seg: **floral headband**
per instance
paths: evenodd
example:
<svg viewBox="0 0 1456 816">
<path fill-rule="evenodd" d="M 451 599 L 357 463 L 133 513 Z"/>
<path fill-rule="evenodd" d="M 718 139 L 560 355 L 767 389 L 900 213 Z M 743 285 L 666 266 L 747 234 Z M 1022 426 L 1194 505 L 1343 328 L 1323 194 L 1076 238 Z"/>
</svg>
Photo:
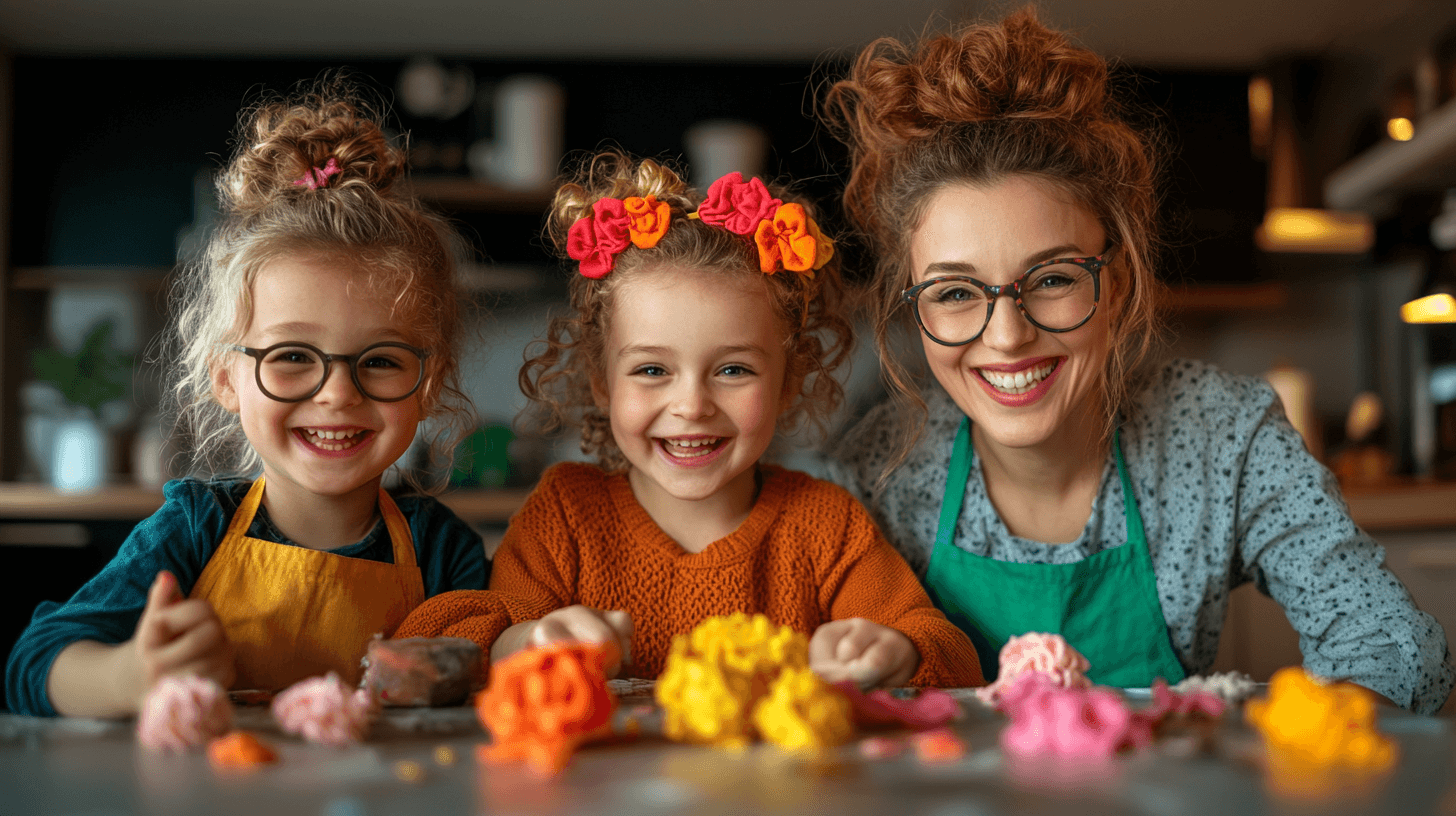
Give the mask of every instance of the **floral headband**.
<svg viewBox="0 0 1456 816">
<path fill-rule="evenodd" d="M 742 235 L 753 234 L 762 273 L 772 274 L 785 270 L 811 276 L 833 257 L 834 245 L 800 204 L 776 200 L 758 177 L 745 181 L 741 173 L 733 172 L 712 183 L 700 208 L 686 217 Z M 594 202 L 592 215 L 580 219 L 569 228 L 567 243 L 568 256 L 579 262 L 581 275 L 598 280 L 613 270 L 617 256 L 631 244 L 644 249 L 655 248 L 670 224 L 670 206 L 651 195 L 624 199 L 606 198 Z"/>
</svg>

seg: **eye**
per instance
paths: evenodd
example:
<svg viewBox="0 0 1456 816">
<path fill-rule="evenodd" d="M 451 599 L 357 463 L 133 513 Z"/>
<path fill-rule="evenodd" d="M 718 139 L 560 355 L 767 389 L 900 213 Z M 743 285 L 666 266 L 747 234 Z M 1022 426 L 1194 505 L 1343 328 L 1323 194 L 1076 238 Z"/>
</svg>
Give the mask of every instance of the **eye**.
<svg viewBox="0 0 1456 816">
<path fill-rule="evenodd" d="M 398 359 L 386 354 L 373 354 L 368 357 L 360 360 L 358 365 L 362 369 L 374 369 L 385 370 L 402 368 L 402 362 Z"/>
<path fill-rule="evenodd" d="M 1043 291 L 1060 289 L 1075 286 L 1080 282 L 1090 277 L 1090 273 L 1078 265 L 1064 263 L 1046 267 L 1037 271 L 1026 284 L 1025 291 L 1029 292 L 1039 290 Z"/>
<path fill-rule="evenodd" d="M 752 369 L 745 365 L 735 363 L 726 365 L 719 370 L 719 374 L 726 377 L 735 378 L 753 375 L 755 373 Z"/>
<path fill-rule="evenodd" d="M 930 288 L 927 293 L 933 302 L 951 304 L 966 303 L 983 299 L 984 295 L 979 289 L 965 282 L 957 281 L 947 281 Z"/>
<path fill-rule="evenodd" d="M 647 364 L 636 367 L 631 373 L 633 375 L 640 375 L 650 377 L 661 377 L 667 375 L 667 371 L 664 367 L 654 364 Z"/>
<path fill-rule="evenodd" d="M 288 365 L 311 365 L 318 362 L 317 356 L 309 350 L 301 347 L 285 347 L 274 350 L 263 359 L 266 364 Z"/>
</svg>

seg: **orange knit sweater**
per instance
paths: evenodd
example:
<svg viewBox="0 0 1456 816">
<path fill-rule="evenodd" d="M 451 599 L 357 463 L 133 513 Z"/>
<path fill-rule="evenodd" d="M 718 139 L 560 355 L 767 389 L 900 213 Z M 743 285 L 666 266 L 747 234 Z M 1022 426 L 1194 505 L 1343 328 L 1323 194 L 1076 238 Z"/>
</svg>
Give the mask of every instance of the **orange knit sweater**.
<svg viewBox="0 0 1456 816">
<path fill-rule="evenodd" d="M 706 617 L 743 612 L 765 614 L 776 623 L 809 634 L 826 621 L 861 617 L 901 631 L 916 645 L 922 661 L 910 685 L 960 687 L 984 684 L 975 649 L 966 636 L 937 610 L 902 557 L 884 539 L 863 507 L 842 488 L 799 472 L 764 465 L 762 489 L 748 517 L 736 531 L 698 553 L 688 553 L 660 529 L 636 499 L 625 474 L 608 474 L 594 466 L 567 462 L 549 468 L 512 522 L 495 557 L 490 591 L 450 591 L 427 600 L 402 623 L 394 637 L 468 636 L 487 650 L 505 628 L 572 604 L 629 611 L 634 624 L 630 674 L 653 679 L 663 671 L 672 636 L 689 631 Z"/>
</svg>

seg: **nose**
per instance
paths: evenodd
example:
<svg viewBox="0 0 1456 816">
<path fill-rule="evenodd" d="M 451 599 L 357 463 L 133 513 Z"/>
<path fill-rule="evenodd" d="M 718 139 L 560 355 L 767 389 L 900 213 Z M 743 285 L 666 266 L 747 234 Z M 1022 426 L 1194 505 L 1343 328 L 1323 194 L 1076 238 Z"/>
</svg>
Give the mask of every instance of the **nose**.
<svg viewBox="0 0 1456 816">
<path fill-rule="evenodd" d="M 323 385 L 313 398 L 316 403 L 333 407 L 345 407 L 361 402 L 364 398 L 354 384 L 346 361 L 334 360 L 329 362 Z"/>
<path fill-rule="evenodd" d="M 997 298 L 989 321 L 979 340 L 994 351 L 1011 352 L 1035 340 L 1038 330 L 1016 306 L 1013 295 L 1008 292 Z"/>
<path fill-rule="evenodd" d="M 684 377 L 674 384 L 671 400 L 670 409 L 673 415 L 686 419 L 693 420 L 703 419 L 714 414 L 716 409 L 707 383 L 699 378 L 691 377 Z"/>
</svg>

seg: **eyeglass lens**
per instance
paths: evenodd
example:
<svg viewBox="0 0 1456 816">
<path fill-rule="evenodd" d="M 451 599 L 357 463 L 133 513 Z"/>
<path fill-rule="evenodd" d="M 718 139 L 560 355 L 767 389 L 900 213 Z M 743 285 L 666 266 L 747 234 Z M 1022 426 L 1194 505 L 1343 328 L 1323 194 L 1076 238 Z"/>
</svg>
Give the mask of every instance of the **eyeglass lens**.
<svg viewBox="0 0 1456 816">
<path fill-rule="evenodd" d="M 1022 282 L 1022 308 L 1033 323 L 1042 328 L 1054 331 L 1074 328 L 1088 317 L 1096 306 L 1096 289 L 1091 272 L 1078 264 L 1062 263 L 1039 268 Z M 950 343 L 965 342 L 979 335 L 987 324 L 991 301 L 980 287 L 969 281 L 952 279 L 935 283 L 920 292 L 914 302 L 924 329 L 937 340 Z"/>
<path fill-rule="evenodd" d="M 363 394 L 372 399 L 384 401 L 401 399 L 411 393 L 422 380 L 423 359 L 414 350 L 400 346 L 382 345 L 364 349 L 352 363 L 353 374 Z M 279 346 L 258 358 L 258 379 L 266 393 L 279 399 L 294 400 L 306 397 L 322 386 L 330 368 L 319 351 L 307 346 Z"/>
</svg>

